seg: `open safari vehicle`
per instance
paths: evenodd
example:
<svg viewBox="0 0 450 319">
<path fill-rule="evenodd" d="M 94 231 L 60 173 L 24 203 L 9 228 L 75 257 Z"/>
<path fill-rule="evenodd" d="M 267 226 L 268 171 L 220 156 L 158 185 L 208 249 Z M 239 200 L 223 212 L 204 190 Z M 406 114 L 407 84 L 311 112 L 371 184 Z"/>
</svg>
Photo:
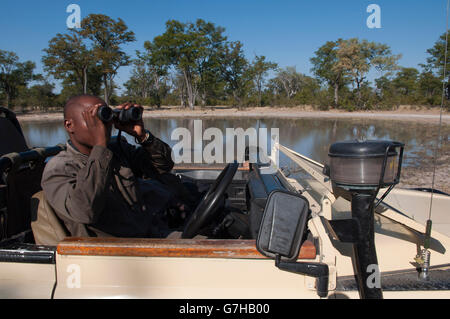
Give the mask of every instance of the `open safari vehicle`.
<svg viewBox="0 0 450 319">
<path fill-rule="evenodd" d="M 433 227 L 426 228 L 431 193 L 415 190 L 393 189 L 400 175 L 403 144 L 387 141 L 335 143 L 330 148 L 330 162 L 324 166 L 279 144 L 277 148 L 304 172 L 301 178 L 292 178 L 286 170 L 270 171 L 271 166 L 260 163 L 219 165 L 175 166 L 174 173 L 209 190 L 185 226 L 181 238 L 72 238 L 46 201 L 39 184 L 45 161 L 63 149 L 62 145 L 46 148 L 28 149 L 17 121 L 12 113 L 6 111 L 0 119 L 2 154 L 0 161 L 0 223 L 1 227 L 0 258 L 0 298 L 382 298 L 450 298 L 450 221 L 449 216 L 450 196 L 434 192 L 432 205 Z"/>
</svg>

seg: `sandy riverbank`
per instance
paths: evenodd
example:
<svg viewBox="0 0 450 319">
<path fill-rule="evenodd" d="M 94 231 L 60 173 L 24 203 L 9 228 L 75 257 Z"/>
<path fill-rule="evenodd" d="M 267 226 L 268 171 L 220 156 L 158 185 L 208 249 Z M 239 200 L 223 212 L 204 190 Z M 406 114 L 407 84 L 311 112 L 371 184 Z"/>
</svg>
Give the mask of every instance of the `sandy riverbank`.
<svg viewBox="0 0 450 319">
<path fill-rule="evenodd" d="M 398 187 L 403 188 L 431 188 L 432 182 L 433 170 L 431 166 L 426 168 L 420 167 L 407 167 L 403 169 Z M 444 192 L 450 194 L 450 164 L 444 164 L 442 165 L 438 165 L 436 169 L 434 189 L 436 189 Z"/>
<path fill-rule="evenodd" d="M 417 109 L 409 107 L 404 107 L 394 111 L 379 111 L 349 112 L 338 110 L 320 111 L 314 110 L 310 107 L 294 107 L 290 108 L 282 107 L 277 108 L 271 107 L 248 108 L 241 110 L 236 108 L 216 107 L 210 107 L 192 110 L 178 107 L 163 107 L 160 109 L 145 108 L 144 118 L 284 118 L 288 119 L 307 118 L 365 118 L 387 120 L 414 121 L 418 121 L 432 123 L 438 123 L 440 116 L 439 109 Z M 62 112 L 53 113 L 36 113 L 18 114 L 17 116 L 20 121 L 51 121 L 62 120 Z M 447 124 L 450 124 L 450 114 L 447 112 L 443 112 L 442 121 Z"/>
</svg>

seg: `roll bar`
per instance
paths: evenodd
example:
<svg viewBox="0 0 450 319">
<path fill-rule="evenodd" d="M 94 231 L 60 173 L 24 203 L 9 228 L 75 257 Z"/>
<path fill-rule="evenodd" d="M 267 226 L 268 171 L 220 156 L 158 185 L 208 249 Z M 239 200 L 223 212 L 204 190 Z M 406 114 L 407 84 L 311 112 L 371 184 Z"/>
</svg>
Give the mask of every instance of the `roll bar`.
<svg viewBox="0 0 450 319">
<path fill-rule="evenodd" d="M 66 149 L 66 146 L 63 144 L 59 144 L 53 147 L 41 148 L 34 148 L 24 152 L 18 153 L 11 153 L 3 155 L 0 159 L 0 174 L 6 173 L 13 168 L 18 167 L 23 164 L 36 162 L 39 161 L 44 161 L 48 157 L 53 156 Z"/>
</svg>

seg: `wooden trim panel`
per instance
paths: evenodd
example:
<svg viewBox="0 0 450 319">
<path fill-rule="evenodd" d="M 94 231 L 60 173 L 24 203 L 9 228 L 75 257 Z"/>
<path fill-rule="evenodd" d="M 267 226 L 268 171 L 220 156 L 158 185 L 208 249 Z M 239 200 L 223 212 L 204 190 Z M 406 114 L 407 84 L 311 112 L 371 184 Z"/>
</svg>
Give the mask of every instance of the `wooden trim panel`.
<svg viewBox="0 0 450 319">
<path fill-rule="evenodd" d="M 145 257 L 169 257 L 226 258 L 237 258 L 262 259 L 267 258 L 258 252 L 255 245 L 255 240 L 230 240 L 208 239 L 136 239 L 114 238 L 67 238 L 58 244 L 57 249 L 58 255 L 78 255 L 101 256 L 122 256 Z M 298 259 L 314 259 L 316 256 L 316 249 L 313 242 L 307 240 L 303 244 L 300 250 Z"/>
<path fill-rule="evenodd" d="M 224 164 L 178 164 L 173 167 L 173 170 L 177 171 L 180 170 L 222 170 L 224 169 L 226 165 Z M 239 171 L 249 171 L 249 162 L 243 162 L 242 166 L 237 167 Z"/>
</svg>

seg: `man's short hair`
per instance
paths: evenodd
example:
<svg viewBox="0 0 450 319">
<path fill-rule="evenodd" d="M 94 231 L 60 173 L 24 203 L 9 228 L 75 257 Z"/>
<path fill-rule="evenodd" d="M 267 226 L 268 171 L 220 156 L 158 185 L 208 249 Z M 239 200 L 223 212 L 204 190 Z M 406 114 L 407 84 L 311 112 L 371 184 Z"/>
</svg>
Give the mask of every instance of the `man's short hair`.
<svg viewBox="0 0 450 319">
<path fill-rule="evenodd" d="M 79 95 L 73 96 L 68 99 L 64 107 L 64 111 L 63 112 L 65 120 L 66 118 L 66 117 L 69 112 L 69 110 L 75 106 L 79 105 L 80 101 L 86 98 L 92 98 L 99 99 L 98 97 L 93 95 L 87 94 L 81 94 Z"/>
</svg>

